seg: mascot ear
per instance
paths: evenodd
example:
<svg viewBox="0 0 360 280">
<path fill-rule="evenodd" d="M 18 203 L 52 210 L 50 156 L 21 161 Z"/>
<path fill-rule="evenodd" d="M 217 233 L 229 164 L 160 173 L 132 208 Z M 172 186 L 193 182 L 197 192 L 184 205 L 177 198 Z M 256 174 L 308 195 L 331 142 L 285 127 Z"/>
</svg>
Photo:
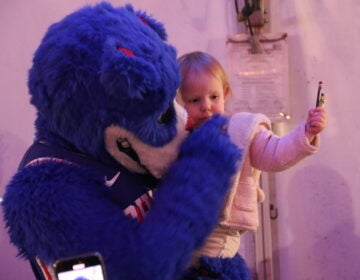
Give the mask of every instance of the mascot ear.
<svg viewBox="0 0 360 280">
<path fill-rule="evenodd" d="M 157 21 L 150 16 L 146 14 L 147 13 L 141 11 L 137 11 L 136 13 L 140 21 L 154 30 L 164 42 L 165 41 L 167 40 L 167 34 L 163 24 Z"/>
<path fill-rule="evenodd" d="M 144 95 L 149 93 L 149 91 L 156 91 L 161 84 L 161 79 L 159 74 L 154 65 L 135 53 L 130 49 L 118 44 L 115 40 L 109 39 L 106 45 L 103 53 L 101 71 L 101 82 L 107 93 L 111 95 L 118 95 L 118 98 L 125 99 L 139 99 L 143 100 L 145 97 Z"/>
<path fill-rule="evenodd" d="M 138 16 L 139 20 L 144 24 L 148 26 L 157 33 L 160 38 L 164 41 L 168 40 L 167 39 L 167 34 L 163 24 L 157 21 L 146 13 L 146 12 L 139 10 L 135 11 L 132 5 L 130 4 L 128 4 L 124 6 L 127 10 L 133 13 Z"/>
</svg>

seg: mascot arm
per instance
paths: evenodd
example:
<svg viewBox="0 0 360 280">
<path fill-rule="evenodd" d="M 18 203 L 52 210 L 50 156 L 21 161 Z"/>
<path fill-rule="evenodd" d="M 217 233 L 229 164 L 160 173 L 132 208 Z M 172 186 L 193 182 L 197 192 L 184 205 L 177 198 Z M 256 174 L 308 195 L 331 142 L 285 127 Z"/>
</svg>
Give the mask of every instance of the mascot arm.
<svg viewBox="0 0 360 280">
<path fill-rule="evenodd" d="M 148 239 L 147 246 L 144 250 L 149 251 L 152 246 L 157 249 L 151 251 L 157 261 L 155 266 L 151 263 L 145 264 L 151 267 L 146 271 L 159 270 L 173 268 L 176 274 L 187 265 L 194 250 L 202 246 L 205 240 L 217 223 L 219 214 L 224 202 L 224 197 L 231 183 L 231 178 L 236 171 L 236 167 L 240 156 L 240 151 L 230 142 L 229 137 L 225 132 L 225 117 L 216 116 L 191 134 L 181 147 L 179 158 L 170 169 L 166 178 L 157 191 L 152 208 L 144 222 L 141 224 L 144 234 Z M 154 244 L 154 240 L 156 240 L 156 248 Z"/>
<path fill-rule="evenodd" d="M 71 164 L 61 163 L 53 161 L 47 161 L 31 166 L 25 167 L 18 172 L 7 187 L 3 205 L 5 218 L 9 232 L 11 241 L 19 248 L 21 255 L 28 259 L 38 257 L 48 264 L 53 263 L 57 259 L 95 251 L 99 252 L 103 255 L 109 275 L 120 275 L 120 271 L 127 271 L 126 261 L 136 259 L 138 245 L 136 230 L 139 225 L 137 220 L 125 216 L 122 209 L 110 200 L 104 185 L 104 180 L 90 171 Z"/>
<path fill-rule="evenodd" d="M 4 211 L 11 239 L 19 248 L 23 248 L 22 255 L 28 258 L 37 256 L 49 263 L 59 258 L 93 250 L 101 243 L 94 243 L 104 233 L 95 231 L 100 224 L 102 231 L 106 231 L 106 227 L 112 227 L 112 223 L 118 222 L 122 224 L 129 219 L 124 216 L 121 208 L 114 204 L 106 196 L 103 178 L 100 178 L 90 171 L 79 167 L 75 165 L 53 161 L 47 161 L 31 166 L 25 167 L 18 172 L 7 187 L 7 191 L 4 198 Z"/>
<path fill-rule="evenodd" d="M 179 159 L 170 169 L 168 174 L 156 192 L 153 205 L 144 222 L 140 224 L 134 219 L 125 216 L 121 208 L 111 201 L 105 193 L 103 178 L 74 165 L 55 162 L 45 162 L 24 168 L 15 176 L 9 185 L 3 205 L 11 240 L 20 249 L 20 253 L 27 258 L 39 257 L 49 264 L 57 259 L 86 252 L 99 251 L 103 256 L 110 279 L 172 279 L 179 276 L 190 260 L 192 252 L 203 244 L 207 236 L 217 223 L 218 216 L 223 203 L 223 199 L 230 185 L 231 176 L 235 173 L 239 152 L 222 130 L 224 119 L 219 117 L 208 123 L 193 133 L 182 146 Z"/>
</svg>

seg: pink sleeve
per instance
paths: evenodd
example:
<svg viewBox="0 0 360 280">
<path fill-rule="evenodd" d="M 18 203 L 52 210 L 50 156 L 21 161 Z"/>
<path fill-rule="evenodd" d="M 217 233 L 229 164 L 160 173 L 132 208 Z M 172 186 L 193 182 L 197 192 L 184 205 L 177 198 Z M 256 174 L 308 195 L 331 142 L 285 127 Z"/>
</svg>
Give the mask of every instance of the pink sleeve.
<svg viewBox="0 0 360 280">
<path fill-rule="evenodd" d="M 285 136 L 280 137 L 276 135 L 270 130 L 267 129 L 263 126 L 259 126 L 258 131 L 252 141 L 250 147 L 250 157 L 251 165 L 256 168 L 263 171 L 282 171 L 292 166 L 309 155 L 313 154 L 319 149 L 319 135 L 314 139 L 313 144 L 310 144 L 305 134 L 305 123 L 301 123 L 301 124 Z"/>
</svg>

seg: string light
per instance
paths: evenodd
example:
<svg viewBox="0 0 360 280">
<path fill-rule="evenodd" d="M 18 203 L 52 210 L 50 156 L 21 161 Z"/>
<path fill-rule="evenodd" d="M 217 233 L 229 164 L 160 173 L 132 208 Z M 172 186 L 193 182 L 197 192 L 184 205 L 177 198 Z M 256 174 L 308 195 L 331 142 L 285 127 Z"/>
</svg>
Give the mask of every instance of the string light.
<svg viewBox="0 0 360 280">
<path fill-rule="evenodd" d="M 290 115 L 287 114 L 283 112 L 280 112 L 279 115 L 284 118 L 288 120 L 290 119 Z"/>
</svg>

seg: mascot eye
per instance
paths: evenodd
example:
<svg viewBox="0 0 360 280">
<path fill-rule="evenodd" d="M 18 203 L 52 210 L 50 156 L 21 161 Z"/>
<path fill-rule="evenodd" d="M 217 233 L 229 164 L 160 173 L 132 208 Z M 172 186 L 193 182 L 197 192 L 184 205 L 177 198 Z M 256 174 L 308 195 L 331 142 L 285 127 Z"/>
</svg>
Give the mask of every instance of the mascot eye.
<svg viewBox="0 0 360 280">
<path fill-rule="evenodd" d="M 128 56 L 134 57 L 132 56 L 134 56 L 133 52 L 127 49 L 122 47 L 118 47 L 117 49 L 122 52 Z"/>
<path fill-rule="evenodd" d="M 158 123 L 162 125 L 164 125 L 170 122 L 171 116 L 171 111 L 169 107 L 158 119 Z"/>
</svg>

